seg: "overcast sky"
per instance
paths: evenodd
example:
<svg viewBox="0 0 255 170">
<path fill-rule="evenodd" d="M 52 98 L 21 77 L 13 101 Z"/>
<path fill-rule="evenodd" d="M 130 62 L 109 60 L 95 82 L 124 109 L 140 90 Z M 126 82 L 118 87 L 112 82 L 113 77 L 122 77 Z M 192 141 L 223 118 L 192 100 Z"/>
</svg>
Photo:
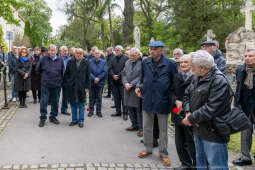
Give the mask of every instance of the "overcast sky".
<svg viewBox="0 0 255 170">
<path fill-rule="evenodd" d="M 67 24 L 67 18 L 64 13 L 64 12 L 60 10 L 63 9 L 65 4 L 66 0 L 45 0 L 50 8 L 52 9 L 52 17 L 50 21 L 51 25 L 53 29 L 53 34 L 55 34 L 57 29 L 61 26 Z M 123 0 L 116 0 L 114 1 L 118 3 L 122 6 L 123 6 Z M 119 10 L 115 10 L 114 13 L 119 14 L 120 12 Z"/>
</svg>

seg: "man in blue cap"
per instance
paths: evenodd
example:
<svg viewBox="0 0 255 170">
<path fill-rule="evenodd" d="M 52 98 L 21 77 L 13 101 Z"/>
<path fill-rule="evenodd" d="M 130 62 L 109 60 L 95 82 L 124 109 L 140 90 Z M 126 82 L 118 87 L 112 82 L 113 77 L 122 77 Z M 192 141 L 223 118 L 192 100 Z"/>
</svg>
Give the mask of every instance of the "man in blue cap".
<svg viewBox="0 0 255 170">
<path fill-rule="evenodd" d="M 214 41 L 205 41 L 200 44 L 202 49 L 207 51 L 209 53 L 214 57 L 214 61 L 217 66 L 217 67 L 224 75 L 226 72 L 226 62 L 224 57 L 223 56 L 221 51 L 217 49 L 216 44 L 216 42 Z"/>
<path fill-rule="evenodd" d="M 143 98 L 142 108 L 143 108 L 144 139 L 145 150 L 139 153 L 138 157 L 144 158 L 152 154 L 153 146 L 153 133 L 154 115 L 156 114 L 158 118 L 158 122 L 160 135 L 159 146 L 159 154 L 163 164 L 170 167 L 171 163 L 168 157 L 168 153 L 167 149 L 168 145 L 168 117 L 174 103 L 174 99 L 173 84 L 174 77 L 177 72 L 177 66 L 174 60 L 169 59 L 164 56 L 163 51 L 164 43 L 160 41 L 155 41 L 149 44 L 150 49 L 151 57 L 150 57 L 142 61 L 142 75 L 141 80 L 136 89 L 136 93 L 138 96 Z"/>
</svg>

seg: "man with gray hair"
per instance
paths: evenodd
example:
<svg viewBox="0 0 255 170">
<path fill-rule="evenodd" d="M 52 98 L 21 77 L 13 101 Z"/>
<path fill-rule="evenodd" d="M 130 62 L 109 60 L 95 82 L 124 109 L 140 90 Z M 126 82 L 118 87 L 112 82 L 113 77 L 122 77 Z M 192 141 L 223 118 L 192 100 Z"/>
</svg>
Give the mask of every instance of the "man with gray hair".
<svg viewBox="0 0 255 170">
<path fill-rule="evenodd" d="M 188 126 L 193 126 L 194 135 L 196 152 L 196 167 L 202 167 L 205 169 L 216 169 L 221 167 L 221 170 L 228 170 L 228 154 L 227 143 L 229 142 L 230 136 L 228 135 L 224 135 L 220 132 L 224 129 L 217 128 L 218 121 L 224 122 L 225 118 L 231 111 L 231 106 L 232 96 L 230 88 L 231 88 L 223 74 L 215 65 L 213 56 L 204 50 L 200 50 L 190 54 L 192 58 L 192 62 L 191 66 L 192 72 L 195 76 L 188 88 L 186 89 L 185 94 L 183 101 L 183 110 L 186 115 L 181 124 Z"/>
<path fill-rule="evenodd" d="M 128 57 L 123 54 L 123 47 L 119 45 L 115 47 L 116 57 L 113 58 L 110 65 L 109 72 L 110 76 L 112 76 L 113 80 L 113 89 L 114 99 L 116 106 L 116 113 L 111 115 L 112 117 L 121 116 L 122 112 L 121 111 L 121 107 L 122 105 L 123 116 L 123 120 L 127 120 L 128 118 L 128 113 L 126 108 L 124 105 L 124 88 L 122 82 L 122 77 L 121 75 L 123 70 L 125 66 L 125 64 L 128 59 Z"/>
<path fill-rule="evenodd" d="M 61 88 L 59 92 L 59 96 L 60 98 L 60 93 L 62 88 L 62 99 L 61 112 L 64 116 L 65 115 L 69 116 L 71 114 L 67 112 L 68 108 L 68 92 L 67 81 L 64 79 L 62 83 Z M 72 58 L 69 55 L 68 49 L 67 46 L 61 46 L 60 49 L 60 56 L 63 60 L 64 64 L 64 70 L 65 72 L 66 68 L 68 61 Z"/>
<path fill-rule="evenodd" d="M 142 116 L 140 110 L 140 98 L 136 95 L 135 90 L 135 88 L 138 84 L 140 82 L 142 67 L 141 62 L 142 64 L 142 60 L 140 56 L 140 50 L 137 48 L 132 48 L 130 51 L 129 59 L 126 63 L 122 74 L 122 82 L 125 88 L 124 93 L 124 105 L 128 108 L 129 114 L 130 119 L 132 124 L 131 127 L 130 127 L 125 130 L 130 131 L 135 131 L 139 130 L 138 132 L 138 136 L 142 137 Z"/>
<path fill-rule="evenodd" d="M 176 48 L 175 50 L 174 48 L 173 55 L 175 60 L 177 61 L 181 58 L 180 57 L 184 55 L 184 53 L 182 49 L 178 48 Z"/>
<path fill-rule="evenodd" d="M 58 97 L 59 89 L 61 86 L 63 78 L 64 68 L 64 63 L 62 58 L 57 56 L 57 47 L 53 44 L 49 46 L 48 51 L 49 54 L 41 59 L 39 63 L 37 64 L 36 71 L 42 72 L 41 73 L 42 78 L 41 81 L 42 85 L 41 90 L 40 111 L 41 117 L 40 115 L 40 120 L 39 127 L 44 127 L 45 123 L 47 119 L 47 108 L 49 99 L 50 97 L 51 105 L 50 122 L 55 123 L 53 124 L 57 124 L 61 123 L 57 120 L 58 112 Z"/>
</svg>

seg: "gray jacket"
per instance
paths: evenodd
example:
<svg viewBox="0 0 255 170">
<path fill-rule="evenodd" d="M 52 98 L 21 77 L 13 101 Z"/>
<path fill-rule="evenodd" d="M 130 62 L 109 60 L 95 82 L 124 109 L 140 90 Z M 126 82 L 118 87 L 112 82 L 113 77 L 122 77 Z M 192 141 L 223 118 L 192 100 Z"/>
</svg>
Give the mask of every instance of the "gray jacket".
<svg viewBox="0 0 255 170">
<path fill-rule="evenodd" d="M 135 90 L 136 85 L 139 83 L 141 76 L 142 67 L 142 63 L 141 59 L 138 59 L 132 67 L 133 63 L 131 60 L 128 60 L 125 64 L 124 71 L 123 69 L 122 76 L 122 82 L 124 87 L 125 89 L 125 84 L 125 83 L 129 83 L 133 85 L 133 89 L 132 87 L 128 92 L 126 89 L 124 91 L 124 105 L 130 107 L 134 107 L 139 108 L 140 106 L 140 98 L 136 95 Z"/>
</svg>

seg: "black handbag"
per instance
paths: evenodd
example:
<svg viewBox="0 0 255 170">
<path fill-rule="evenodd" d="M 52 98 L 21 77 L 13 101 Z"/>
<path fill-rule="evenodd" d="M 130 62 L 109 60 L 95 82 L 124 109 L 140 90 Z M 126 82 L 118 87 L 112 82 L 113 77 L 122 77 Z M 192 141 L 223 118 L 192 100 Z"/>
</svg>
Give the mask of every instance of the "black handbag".
<svg viewBox="0 0 255 170">
<path fill-rule="evenodd" d="M 253 127 L 252 126 L 251 120 L 250 120 L 239 106 L 235 106 L 230 110 L 232 111 L 228 114 L 227 119 L 223 120 L 219 120 L 221 119 L 217 117 L 214 122 L 215 127 L 218 133 L 222 135 L 228 135 L 236 133 Z M 234 92 L 228 80 L 225 76 L 224 74 L 219 74 L 217 75 L 222 75 L 227 81 L 229 87 L 235 99 L 235 97 Z"/>
</svg>

